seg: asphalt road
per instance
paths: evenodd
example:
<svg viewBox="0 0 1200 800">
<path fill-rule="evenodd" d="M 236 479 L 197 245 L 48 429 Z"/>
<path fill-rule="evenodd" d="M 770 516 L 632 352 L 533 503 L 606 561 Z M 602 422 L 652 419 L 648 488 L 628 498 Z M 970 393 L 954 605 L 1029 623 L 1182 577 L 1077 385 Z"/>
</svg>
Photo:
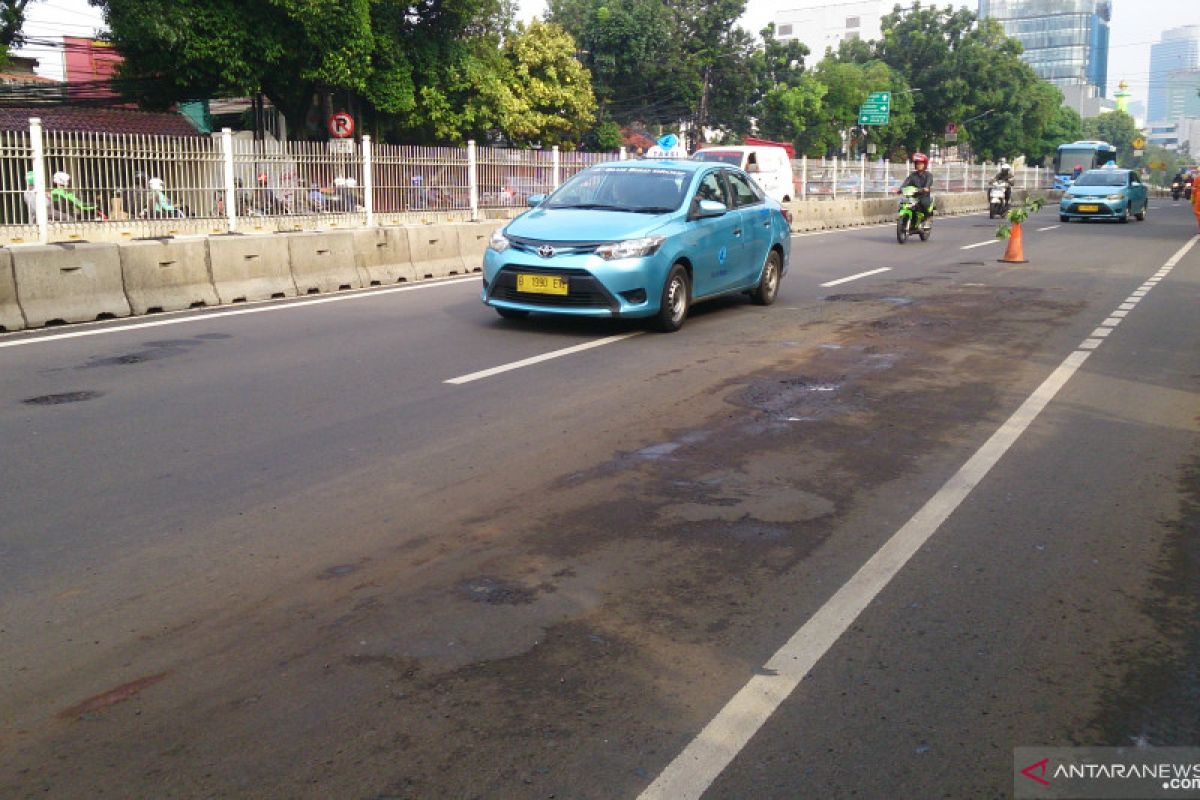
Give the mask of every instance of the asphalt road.
<svg viewBox="0 0 1200 800">
<path fill-rule="evenodd" d="M 1048 209 L 1026 224 L 1026 265 L 1003 265 L 986 216 L 937 219 L 932 241 L 899 246 L 886 226 L 798 236 L 777 305 L 764 309 L 739 299 L 699 307 L 679 334 L 652 334 L 631 323 L 499 319 L 477 301 L 479 277 L 0 336 L 0 797 L 596 798 L 1003 797 L 1012 794 L 1012 748 L 1027 745 L 1114 744 L 1200 745 L 1200 325 L 1200 246 L 1174 260 L 1196 231 L 1189 209 L 1159 200 L 1146 223 L 1059 225 Z M 698 762 L 686 758 L 702 730 L 724 730 Z M 771 686 L 772 703 L 744 702 L 746 686 Z M 874 567 L 897 541 L 908 542 L 905 556 Z"/>
</svg>

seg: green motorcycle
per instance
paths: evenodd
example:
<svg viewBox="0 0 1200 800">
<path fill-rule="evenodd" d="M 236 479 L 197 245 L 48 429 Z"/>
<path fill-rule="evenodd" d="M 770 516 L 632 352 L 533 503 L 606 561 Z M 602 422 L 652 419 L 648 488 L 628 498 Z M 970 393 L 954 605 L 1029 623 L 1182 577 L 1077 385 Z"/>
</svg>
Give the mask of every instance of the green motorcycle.
<svg viewBox="0 0 1200 800">
<path fill-rule="evenodd" d="M 904 244 L 910 235 L 918 235 L 922 241 L 927 241 L 931 232 L 929 218 L 922 214 L 918 205 L 917 195 L 918 189 L 913 186 L 905 186 L 900 189 L 901 196 L 898 213 L 896 234 L 898 243 Z M 930 211 L 935 207 L 931 202 Z"/>
</svg>

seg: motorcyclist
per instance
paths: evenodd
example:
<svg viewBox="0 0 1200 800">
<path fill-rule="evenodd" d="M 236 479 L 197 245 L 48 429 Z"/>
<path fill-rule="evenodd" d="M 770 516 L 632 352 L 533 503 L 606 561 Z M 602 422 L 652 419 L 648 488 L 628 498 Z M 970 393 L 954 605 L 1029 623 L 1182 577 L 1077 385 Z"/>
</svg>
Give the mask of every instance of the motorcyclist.
<svg viewBox="0 0 1200 800">
<path fill-rule="evenodd" d="M 929 159 L 924 153 L 918 152 L 912 156 L 913 170 L 900 185 L 898 192 L 906 186 L 914 186 L 917 190 L 916 196 L 917 208 L 921 215 L 921 224 L 928 227 L 929 219 L 933 214 L 933 206 L 932 195 L 933 179 L 928 170 Z"/>
<path fill-rule="evenodd" d="M 98 214 L 96 206 L 87 204 L 70 191 L 69 187 L 71 179 L 70 175 L 63 171 L 53 173 L 52 180 L 54 187 L 50 194 L 51 218 L 66 221 L 75 221 L 81 219 L 96 218 Z"/>
<path fill-rule="evenodd" d="M 1184 192 L 1187 183 L 1189 179 L 1189 175 L 1185 169 L 1180 168 L 1177 174 L 1172 178 L 1171 187 L 1172 196 L 1173 200 L 1178 201 L 1180 197 Z"/>
<path fill-rule="evenodd" d="M 1011 192 L 1014 179 L 1014 172 L 1005 157 L 1001 159 L 998 165 L 998 170 L 992 182 L 1003 182 L 1005 186 L 1005 206 L 1010 205 L 1011 199 Z"/>
</svg>

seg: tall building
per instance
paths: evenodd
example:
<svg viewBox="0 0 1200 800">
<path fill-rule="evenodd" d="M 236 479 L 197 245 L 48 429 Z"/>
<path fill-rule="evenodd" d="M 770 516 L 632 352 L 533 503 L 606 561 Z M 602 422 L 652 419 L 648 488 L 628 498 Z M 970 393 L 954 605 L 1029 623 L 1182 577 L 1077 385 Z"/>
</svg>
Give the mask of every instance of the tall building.
<svg viewBox="0 0 1200 800">
<path fill-rule="evenodd" d="M 1007 34 L 1021 42 L 1024 49 L 1022 57 L 1038 75 L 1063 89 L 1068 98 L 1075 97 L 1086 99 L 1106 96 L 1111 5 L 1110 0 L 979 0 L 979 17 L 993 17 L 1000 22 Z"/>
<path fill-rule="evenodd" d="M 1147 117 L 1151 121 L 1164 121 L 1178 118 L 1173 110 L 1168 108 L 1168 84 L 1171 80 L 1172 72 L 1200 70 L 1200 25 L 1188 25 L 1167 30 L 1162 33 L 1160 42 L 1151 45 Z"/>
<path fill-rule="evenodd" d="M 855 39 L 876 40 L 881 37 L 881 19 L 893 11 L 899 0 L 843 0 L 814 4 L 808 3 L 801 7 L 782 7 L 773 14 L 776 38 L 782 41 L 797 40 L 806 45 L 811 54 L 806 63 L 813 64 L 822 59 L 827 49 L 837 50 L 840 42 Z M 907 7 L 912 5 L 911 0 L 904 0 L 898 4 Z"/>
</svg>

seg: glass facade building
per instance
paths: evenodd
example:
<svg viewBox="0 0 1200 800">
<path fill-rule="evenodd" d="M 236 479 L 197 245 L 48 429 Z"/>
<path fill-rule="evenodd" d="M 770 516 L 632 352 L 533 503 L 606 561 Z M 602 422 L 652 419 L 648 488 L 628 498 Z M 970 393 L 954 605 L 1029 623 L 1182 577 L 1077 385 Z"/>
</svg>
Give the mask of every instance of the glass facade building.
<svg viewBox="0 0 1200 800">
<path fill-rule="evenodd" d="M 1100 97 L 1107 94 L 1110 0 L 979 0 L 979 17 L 993 17 L 1000 22 L 1008 36 L 1018 39 L 1024 47 L 1023 60 L 1031 66 L 1037 75 L 1061 87 L 1088 85 L 1095 86 Z"/>
<path fill-rule="evenodd" d="M 1163 31 L 1160 42 L 1150 45 L 1150 67 L 1147 117 L 1150 122 L 1173 120 L 1186 115 L 1183 108 L 1188 98 L 1183 97 L 1171 98 L 1170 84 L 1186 83 L 1186 75 L 1176 76 L 1172 74 L 1200 70 L 1200 25 L 1190 25 Z M 1181 106 L 1175 109 L 1172 105 Z"/>
</svg>

